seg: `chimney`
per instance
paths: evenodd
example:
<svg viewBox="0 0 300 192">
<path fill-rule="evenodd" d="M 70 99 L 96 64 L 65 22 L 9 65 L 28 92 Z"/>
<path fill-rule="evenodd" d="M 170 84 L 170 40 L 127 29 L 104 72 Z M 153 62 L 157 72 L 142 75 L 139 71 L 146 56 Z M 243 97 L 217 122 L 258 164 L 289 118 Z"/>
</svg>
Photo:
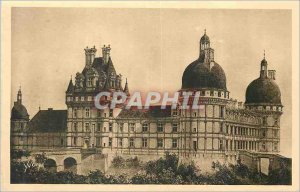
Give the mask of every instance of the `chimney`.
<svg viewBox="0 0 300 192">
<path fill-rule="evenodd" d="M 94 60 L 97 49 L 96 50 L 95 45 L 93 48 L 89 48 L 87 47 L 83 50 L 85 50 L 86 60 L 86 67 L 89 68 L 92 64 Z"/>
<path fill-rule="evenodd" d="M 102 48 L 102 55 L 104 63 L 105 64 L 107 64 L 110 57 L 110 51 L 111 49 L 109 44 L 106 48 L 105 44 Z"/>
<path fill-rule="evenodd" d="M 275 80 L 276 70 L 268 70 L 268 77 L 273 80 Z"/>
</svg>

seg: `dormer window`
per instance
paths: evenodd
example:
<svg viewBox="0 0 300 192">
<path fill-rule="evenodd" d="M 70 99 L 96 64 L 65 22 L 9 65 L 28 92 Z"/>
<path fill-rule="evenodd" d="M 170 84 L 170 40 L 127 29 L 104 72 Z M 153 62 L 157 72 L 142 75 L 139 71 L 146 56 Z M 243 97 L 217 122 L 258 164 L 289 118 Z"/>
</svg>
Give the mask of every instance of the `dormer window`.
<svg viewBox="0 0 300 192">
<path fill-rule="evenodd" d="M 92 78 L 88 78 L 87 82 L 87 86 L 90 87 L 92 86 Z"/>
</svg>

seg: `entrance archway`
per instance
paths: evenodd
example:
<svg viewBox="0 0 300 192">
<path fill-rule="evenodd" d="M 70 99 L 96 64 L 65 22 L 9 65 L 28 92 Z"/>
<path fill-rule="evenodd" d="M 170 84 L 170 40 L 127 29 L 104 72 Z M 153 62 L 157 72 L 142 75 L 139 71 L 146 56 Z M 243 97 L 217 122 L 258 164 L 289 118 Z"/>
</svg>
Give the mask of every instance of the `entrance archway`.
<svg viewBox="0 0 300 192">
<path fill-rule="evenodd" d="M 77 163 L 75 159 L 71 157 L 69 157 L 65 159 L 64 162 L 64 171 L 72 172 L 76 174 L 77 172 Z"/>
<path fill-rule="evenodd" d="M 44 164 L 44 167 L 47 171 L 52 172 L 57 172 L 57 166 L 55 160 L 51 159 L 47 159 Z"/>
</svg>

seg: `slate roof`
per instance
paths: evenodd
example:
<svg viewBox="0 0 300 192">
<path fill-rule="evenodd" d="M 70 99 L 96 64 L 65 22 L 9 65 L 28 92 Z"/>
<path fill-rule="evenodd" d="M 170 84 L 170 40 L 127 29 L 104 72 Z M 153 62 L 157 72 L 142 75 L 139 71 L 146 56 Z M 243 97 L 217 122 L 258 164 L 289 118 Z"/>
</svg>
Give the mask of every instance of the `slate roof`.
<svg viewBox="0 0 300 192">
<path fill-rule="evenodd" d="M 139 109 L 135 108 L 127 109 L 123 109 L 120 113 L 117 118 L 162 118 L 171 117 L 171 106 L 166 106 L 166 109 L 161 109 L 161 106 L 150 106 L 149 109 Z"/>
<path fill-rule="evenodd" d="M 13 120 L 20 119 L 27 120 L 29 119 L 29 115 L 25 106 L 20 103 L 16 102 L 14 102 L 14 105 L 11 111 L 11 119 Z"/>
<path fill-rule="evenodd" d="M 28 125 L 29 131 L 32 132 L 65 132 L 67 128 L 67 110 L 57 110 L 50 109 L 46 110 L 40 110 L 30 121 Z"/>
<path fill-rule="evenodd" d="M 226 77 L 224 72 L 221 66 L 215 62 L 214 63 L 213 67 L 210 69 L 206 66 L 204 62 L 199 58 L 193 62 L 189 65 L 188 65 L 183 74 L 182 79 L 182 89 L 199 88 L 213 88 L 227 90 L 226 85 Z"/>
<path fill-rule="evenodd" d="M 269 78 L 261 77 L 250 83 L 246 90 L 246 99 L 245 104 L 268 104 L 281 105 L 281 93 L 279 88 L 275 81 Z"/>
</svg>

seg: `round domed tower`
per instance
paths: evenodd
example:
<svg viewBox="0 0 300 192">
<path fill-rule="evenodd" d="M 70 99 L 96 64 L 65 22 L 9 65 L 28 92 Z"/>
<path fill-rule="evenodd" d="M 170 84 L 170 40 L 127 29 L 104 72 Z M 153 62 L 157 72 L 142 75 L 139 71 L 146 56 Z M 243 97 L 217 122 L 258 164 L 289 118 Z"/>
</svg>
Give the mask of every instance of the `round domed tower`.
<svg viewBox="0 0 300 192">
<path fill-rule="evenodd" d="M 257 112 L 259 117 L 261 118 L 259 132 L 259 138 L 260 138 L 258 151 L 262 152 L 277 153 L 279 152 L 280 134 L 280 118 L 282 114 L 281 92 L 278 86 L 275 81 L 275 70 L 268 70 L 268 63 L 264 56 L 261 62 L 260 72 L 260 76 L 249 84 L 246 90 L 246 98 L 245 105 L 246 109 L 253 110 Z"/>
<path fill-rule="evenodd" d="M 225 150 L 225 140 L 222 138 L 217 138 L 215 139 L 205 136 L 214 133 L 220 133 L 225 127 L 224 120 L 225 122 L 226 105 L 228 101 L 229 95 L 226 85 L 226 76 L 223 69 L 214 59 L 214 49 L 211 48 L 210 43 L 210 39 L 205 31 L 203 36 L 201 37 L 199 47 L 199 57 L 185 68 L 182 78 L 182 86 L 179 92 L 179 109 L 178 113 L 183 118 L 190 118 L 190 121 L 182 121 L 180 125 L 181 129 L 183 130 L 186 137 L 190 137 L 193 139 L 184 141 L 183 146 L 186 146 L 187 149 L 196 152 L 202 151 L 209 154 L 211 150 L 216 150 L 220 156 Z M 198 135 L 199 132 L 206 132 L 202 135 Z M 211 153 L 212 160 L 215 154 Z M 197 138 L 195 136 L 197 132 Z"/>
<path fill-rule="evenodd" d="M 29 121 L 29 115 L 26 108 L 22 103 L 22 95 L 21 88 L 20 88 L 17 95 L 17 100 L 18 101 L 14 102 L 14 105 L 11 111 L 11 131 L 14 132 L 21 132 L 25 130 Z"/>
</svg>

